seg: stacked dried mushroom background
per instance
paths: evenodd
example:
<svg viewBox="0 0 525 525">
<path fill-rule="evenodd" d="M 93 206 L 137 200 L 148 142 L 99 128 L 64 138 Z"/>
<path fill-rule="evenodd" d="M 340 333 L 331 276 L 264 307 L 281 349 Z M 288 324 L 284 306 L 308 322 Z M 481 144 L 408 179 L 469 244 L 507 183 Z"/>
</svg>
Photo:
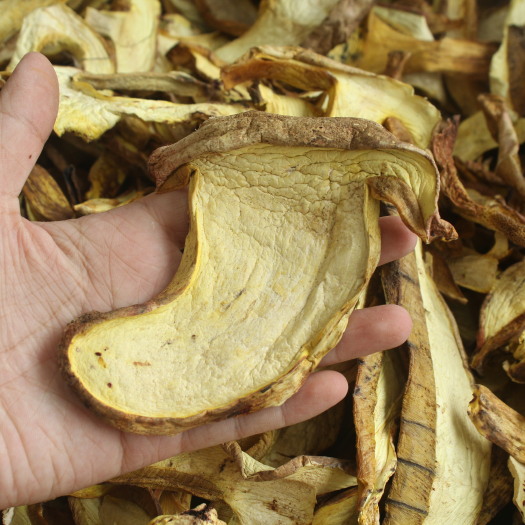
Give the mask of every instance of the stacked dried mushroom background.
<svg viewBox="0 0 525 525">
<path fill-rule="evenodd" d="M 3 510 L 3 524 L 230 524 L 475 524 L 520 523 L 525 517 L 525 265 L 525 188 L 519 145 L 525 140 L 525 1 L 454 0 L 433 2 L 405 0 L 377 4 L 367 0 L 267 0 L 113 0 L 0 0 L 0 86 L 25 52 L 40 50 L 55 63 L 62 93 L 56 127 L 20 198 L 22 213 L 31 220 L 60 220 L 103 211 L 131 202 L 155 189 L 147 169 L 148 156 L 157 148 L 181 140 L 210 118 L 253 111 L 305 117 L 359 117 L 379 123 L 400 140 L 432 153 L 440 174 L 439 213 L 458 231 L 458 240 L 419 245 L 415 253 L 375 273 L 359 304 L 398 303 L 409 309 L 415 323 L 411 338 L 402 348 L 349 363 L 342 369 L 351 386 L 347 400 L 306 423 L 177 457 L 51 502 Z"/>
</svg>

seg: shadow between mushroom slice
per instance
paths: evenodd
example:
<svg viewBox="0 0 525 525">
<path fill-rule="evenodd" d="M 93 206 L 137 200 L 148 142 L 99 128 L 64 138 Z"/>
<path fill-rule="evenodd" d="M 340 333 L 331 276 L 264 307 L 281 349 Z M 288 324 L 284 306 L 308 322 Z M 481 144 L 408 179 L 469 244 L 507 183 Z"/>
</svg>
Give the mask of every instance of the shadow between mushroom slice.
<svg viewBox="0 0 525 525">
<path fill-rule="evenodd" d="M 401 207 L 400 214 L 414 232 L 429 241 L 433 230 L 445 231 L 436 209 L 439 176 L 429 153 L 397 140 L 377 123 L 353 118 L 301 118 L 250 112 L 232 117 L 210 119 L 198 131 L 171 146 L 158 149 L 150 158 L 150 168 L 161 192 L 189 185 L 190 229 L 180 267 L 168 287 L 149 302 L 105 313 L 93 312 L 80 317 L 67 326 L 60 348 L 60 364 L 66 378 L 86 405 L 119 429 L 140 433 L 170 434 L 212 421 L 278 405 L 294 394 L 328 351 L 338 342 L 359 294 L 377 265 L 380 247 L 378 202 L 372 193 Z"/>
</svg>

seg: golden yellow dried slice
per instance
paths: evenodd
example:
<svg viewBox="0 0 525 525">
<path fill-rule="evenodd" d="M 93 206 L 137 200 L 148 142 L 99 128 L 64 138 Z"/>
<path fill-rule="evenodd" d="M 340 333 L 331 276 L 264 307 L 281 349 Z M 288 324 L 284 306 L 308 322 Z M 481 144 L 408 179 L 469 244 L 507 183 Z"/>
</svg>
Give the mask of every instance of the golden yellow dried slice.
<svg viewBox="0 0 525 525">
<path fill-rule="evenodd" d="M 206 499 L 223 501 L 230 506 L 241 525 L 280 523 L 284 525 L 310 525 L 313 517 L 316 496 L 356 485 L 356 479 L 349 471 L 348 462 L 326 457 L 298 457 L 276 469 L 258 462 L 242 451 L 237 443 L 231 442 L 222 447 L 216 447 L 179 455 L 167 460 L 115 479 L 117 483 L 134 484 L 151 488 L 182 489 Z"/>
<path fill-rule="evenodd" d="M 525 466 L 521 461 L 521 463 L 512 457 L 509 457 L 508 466 L 514 478 L 514 496 L 513 500 L 520 513 L 523 521 L 525 522 Z"/>
<path fill-rule="evenodd" d="M 473 392 L 473 397 L 469 405 L 469 415 L 479 432 L 486 438 L 504 450 L 511 456 L 521 463 L 525 463 L 525 417 L 510 407 L 500 399 L 486 387 L 482 385 L 475 385 Z"/>
<path fill-rule="evenodd" d="M 144 508 L 135 502 L 110 495 L 108 495 L 103 498 L 99 511 L 100 524 L 129 525 L 147 525 L 150 521 L 152 517 Z"/>
<path fill-rule="evenodd" d="M 389 352 L 371 354 L 361 359 L 358 371 L 353 395 L 354 405 L 354 416 L 357 439 L 358 478 L 359 482 L 358 521 L 360 525 L 373 525 L 379 521 L 379 502 L 384 492 L 386 484 L 396 469 L 397 460 L 394 442 L 394 436 L 398 426 L 405 375 L 398 358 Z"/>
<path fill-rule="evenodd" d="M 261 457 L 260 462 L 273 467 L 278 467 L 294 457 L 306 455 L 317 455 L 332 446 L 336 440 L 344 418 L 344 405 L 340 403 L 327 411 L 307 421 L 286 427 L 277 431 L 273 442 Z M 253 457 L 252 451 L 246 451 Z"/>
<path fill-rule="evenodd" d="M 500 46 L 492 60 L 490 70 L 490 89 L 491 93 L 504 97 L 509 103 L 510 107 L 513 107 L 511 97 L 511 93 L 510 89 L 512 72 L 510 70 L 510 62 L 509 57 L 518 51 L 509 47 L 509 30 L 511 26 L 515 26 L 519 27 L 525 25 L 525 5 L 519 0 L 511 0 L 504 24 L 503 31 L 503 38 Z"/>
<path fill-rule="evenodd" d="M 9 66 L 12 71 L 26 53 L 33 51 L 39 51 L 45 54 L 55 54 L 61 51 L 68 51 L 75 59 L 81 68 L 88 72 L 106 74 L 114 72 L 114 66 L 107 51 L 103 40 L 83 19 L 67 6 L 62 4 L 56 4 L 46 7 L 37 9 L 25 17 L 17 41 L 17 45 Z"/>
<path fill-rule="evenodd" d="M 521 197 L 525 197 L 525 180 L 523 176 L 520 158 L 518 154 L 519 146 L 519 139 L 516 130 L 515 130 L 510 112 L 503 98 L 495 95 L 482 95 L 479 98 L 490 132 L 499 145 L 497 163 L 495 169 L 495 174 L 510 187 L 516 190 Z"/>
<path fill-rule="evenodd" d="M 26 0 L 21 2 L 20 0 L 0 0 L 0 11 L 2 15 L 0 18 L 0 42 L 4 42 L 18 31 L 19 31 L 25 17 L 29 15 L 33 11 L 39 8 L 59 3 L 65 3 L 67 0 Z"/>
<path fill-rule="evenodd" d="M 414 94 L 414 89 L 408 85 L 390 78 L 374 74 L 342 64 L 336 61 L 300 48 L 276 48 L 265 46 L 251 51 L 250 55 L 223 69 L 222 76 L 226 89 L 239 83 L 261 79 L 279 80 L 299 89 L 310 91 L 320 90 L 325 94 L 318 106 L 325 116 L 365 118 L 382 124 L 389 118 L 396 117 L 409 132 L 418 147 L 428 148 L 433 129 L 441 119 L 439 111 L 427 100 Z"/>
<path fill-rule="evenodd" d="M 407 344 L 410 354 L 409 376 L 403 402 L 399 439 L 397 449 L 398 463 L 386 504 L 385 524 L 442 524 L 450 521 L 474 525 L 481 510 L 484 492 L 489 482 L 490 442 L 479 436 L 466 413 L 471 396 L 471 378 L 455 321 L 426 270 L 421 247 L 417 246 L 416 252 L 393 264 L 387 273 L 386 294 L 389 300 L 405 306 L 412 313 L 413 329 Z"/>
<path fill-rule="evenodd" d="M 436 127 L 432 142 L 432 152 L 440 169 L 441 179 L 441 187 L 443 194 L 447 196 L 462 216 L 472 221 L 483 225 L 490 229 L 501 232 L 511 241 L 521 246 L 525 246 L 525 217 L 499 200 L 484 196 L 473 190 L 467 190 L 459 178 L 453 157 L 453 152 L 456 135 L 456 125 L 451 122 L 444 122 Z"/>
<path fill-rule="evenodd" d="M 257 109 L 262 109 L 268 113 L 292 116 L 320 116 L 321 111 L 308 101 L 302 98 L 279 94 L 263 84 L 259 84 L 252 92 L 252 97 Z"/>
<path fill-rule="evenodd" d="M 74 497 L 70 497 L 68 500 L 69 505 L 74 521 L 75 525 L 103 525 L 100 519 L 100 508 L 102 504 L 102 497 L 95 497 L 88 499 L 83 499 Z"/>
<path fill-rule="evenodd" d="M 478 111 L 465 119 L 459 124 L 457 140 L 454 149 L 454 155 L 464 161 L 476 160 L 489 150 L 497 148 L 498 144 L 491 134 L 488 127 L 485 117 L 482 111 Z M 525 118 L 519 118 L 515 115 L 511 114 L 512 121 L 520 144 L 525 141 Z"/>
<path fill-rule="evenodd" d="M 141 191 L 133 190 L 134 191 L 127 192 L 114 198 L 95 198 L 89 199 L 73 206 L 78 215 L 83 216 L 108 211 L 115 208 L 132 202 L 142 197 L 146 194 L 151 192 L 152 190 Z"/>
<path fill-rule="evenodd" d="M 431 253 L 429 252 L 425 253 L 425 260 L 431 269 L 430 272 L 435 283 L 441 293 L 445 296 L 466 305 L 468 300 L 458 286 L 452 274 L 447 260 L 443 254 L 435 251 Z"/>
<path fill-rule="evenodd" d="M 77 499 L 88 499 L 99 498 L 109 493 L 113 489 L 113 485 L 109 483 L 103 483 L 101 484 L 93 485 L 84 489 L 81 489 L 71 494 L 70 493 L 70 497 Z"/>
<path fill-rule="evenodd" d="M 478 348 L 472 360 L 472 367 L 481 368 L 488 356 L 499 350 L 503 350 L 511 342 L 518 343 L 516 359 L 518 363 L 525 360 L 525 355 L 520 355 L 519 339 L 525 331 L 525 288 L 523 284 L 525 277 L 525 260 L 512 265 L 501 274 L 483 303 L 480 315 L 480 323 L 478 337 Z M 514 350 L 512 346 L 508 350 Z"/>
<path fill-rule="evenodd" d="M 152 70 L 155 59 L 157 36 L 157 31 L 161 8 L 159 0 L 127 0 L 128 9 L 124 11 L 106 11 L 90 8 L 86 10 L 86 22 L 99 33 L 110 38 L 113 43 L 115 51 L 116 71 L 120 73 L 139 72 L 147 72 Z"/>
<path fill-rule="evenodd" d="M 211 103 L 179 104 L 167 101 L 115 96 L 110 96 L 93 88 L 90 84 L 75 80 L 76 75 L 80 72 L 77 68 L 56 66 L 56 70 L 60 86 L 60 101 L 58 114 L 54 128 L 55 132 L 59 135 L 69 132 L 75 133 L 87 141 L 96 140 L 106 131 L 111 128 L 125 115 L 133 115 L 146 122 L 154 122 L 164 124 L 177 124 L 183 122 L 197 122 L 206 117 L 228 115 L 247 110 L 243 106 L 232 104 Z"/>
<path fill-rule="evenodd" d="M 367 20 L 367 30 L 363 53 L 350 62 L 353 65 L 375 73 L 382 73 L 385 69 L 389 52 L 402 50 L 410 53 L 405 68 L 405 73 L 425 72 L 439 72 L 458 73 L 476 75 L 487 75 L 490 65 L 490 61 L 496 48 L 493 44 L 467 40 L 455 39 L 446 37 L 435 41 L 426 21 L 426 17 L 400 9 L 381 7 L 375 7 L 371 12 Z"/>
<path fill-rule="evenodd" d="M 261 3 L 257 20 L 243 35 L 215 51 L 219 57 L 227 62 L 232 62 L 248 51 L 250 48 L 270 43 L 277 46 L 298 45 L 318 26 L 323 22 L 340 0 L 319 0 L 315 2 L 305 2 L 301 0 L 266 0 Z"/>
<path fill-rule="evenodd" d="M 250 112 L 228 118 L 208 120 L 198 131 L 175 144 L 156 151 L 150 163 L 161 192 L 190 184 L 190 229 L 180 269 L 164 292 L 150 301 L 111 312 L 87 314 L 69 325 L 61 345 L 61 366 L 68 381 L 90 407 L 119 428 L 137 432 L 171 433 L 203 423 L 281 403 L 297 390 L 326 353 L 339 341 L 346 320 L 376 266 L 379 253 L 378 202 L 371 197 L 368 188 L 407 209 L 400 210 L 409 227 L 427 240 L 442 223 L 436 211 L 437 175 L 431 158 L 424 151 L 398 141 L 376 123 L 357 119 L 311 119 Z"/>
<path fill-rule="evenodd" d="M 112 198 L 116 196 L 125 180 L 127 174 L 125 169 L 117 158 L 109 152 L 105 150 L 97 159 L 90 169 L 88 176 L 90 186 L 85 195 L 87 199 Z"/>
<path fill-rule="evenodd" d="M 98 90 L 147 91 L 172 93 L 178 96 L 185 97 L 190 97 L 197 99 L 210 98 L 210 87 L 203 82 L 186 73 L 178 71 L 171 71 L 167 73 L 136 73 L 104 75 L 97 75 L 86 73 L 79 73 L 74 80 L 81 82 L 86 82 Z"/>
<path fill-rule="evenodd" d="M 498 267 L 498 259 L 488 254 L 480 254 L 474 250 L 464 248 L 463 255 L 448 260 L 448 264 L 457 285 L 481 293 L 488 293 L 494 285 L 499 272 Z"/>
<path fill-rule="evenodd" d="M 36 165 L 31 172 L 24 186 L 22 191 L 26 201 L 26 206 L 29 206 L 32 214 L 36 220 L 42 220 L 51 221 L 68 219 L 74 217 L 74 212 L 71 205 L 58 184 L 48 171 L 40 165 Z"/>
<path fill-rule="evenodd" d="M 311 525 L 358 525 L 357 519 L 358 513 L 357 509 L 358 505 L 358 492 L 356 487 L 338 493 L 334 496 L 321 502 L 316 508 L 313 520 Z"/>
</svg>

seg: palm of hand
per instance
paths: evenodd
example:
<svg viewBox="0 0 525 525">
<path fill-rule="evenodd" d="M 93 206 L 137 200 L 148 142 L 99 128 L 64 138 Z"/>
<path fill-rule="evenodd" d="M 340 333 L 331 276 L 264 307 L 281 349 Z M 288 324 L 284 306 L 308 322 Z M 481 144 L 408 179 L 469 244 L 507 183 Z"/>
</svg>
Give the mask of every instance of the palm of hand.
<svg viewBox="0 0 525 525">
<path fill-rule="evenodd" d="M 7 467 L 0 469 L 0 507 L 49 499 L 157 461 L 181 451 L 205 447 L 307 419 L 337 403 L 346 393 L 346 382 L 340 374 L 328 371 L 313 374 L 299 393 L 282 406 L 208 425 L 171 437 L 152 437 L 124 434 L 108 426 L 85 409 L 63 382 L 56 365 L 56 349 L 65 324 L 82 313 L 93 310 L 103 311 L 148 300 L 167 284 L 177 266 L 184 241 L 186 214 L 184 193 L 154 195 L 112 212 L 59 223 L 35 224 L 20 217 L 17 197 L 51 129 L 56 113 L 57 86 L 53 70 L 42 56 L 33 53 L 26 58 L 0 94 L 0 222 L 0 456 Z M 345 338 L 325 360 L 327 364 L 399 345 L 408 335 L 411 325 L 406 312 L 395 307 L 378 307 L 353 314 Z M 384 236 L 382 261 L 392 260 L 408 252 L 413 244 L 413 236 L 396 221 L 383 221 L 382 228 Z"/>
</svg>

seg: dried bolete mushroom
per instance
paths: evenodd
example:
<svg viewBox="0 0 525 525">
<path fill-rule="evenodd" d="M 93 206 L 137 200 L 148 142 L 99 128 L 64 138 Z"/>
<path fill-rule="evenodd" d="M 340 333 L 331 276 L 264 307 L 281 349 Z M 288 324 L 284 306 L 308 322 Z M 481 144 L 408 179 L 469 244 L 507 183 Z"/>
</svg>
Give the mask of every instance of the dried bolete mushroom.
<svg viewBox="0 0 525 525">
<path fill-rule="evenodd" d="M 429 240 L 435 231 L 446 231 L 436 211 L 438 175 L 429 153 L 397 140 L 377 123 L 353 118 L 301 118 L 250 112 L 229 117 L 210 119 L 199 130 L 171 146 L 156 151 L 149 164 L 160 192 L 189 185 L 190 228 L 180 268 L 167 288 L 151 301 L 105 313 L 89 313 L 69 324 L 61 343 L 60 360 L 66 378 L 88 406 L 120 429 L 141 433 L 169 434 L 207 422 L 281 404 L 296 391 L 325 354 L 337 343 L 358 297 L 378 262 L 380 243 L 378 226 L 379 204 L 372 196 L 376 194 L 400 207 L 400 214 L 414 232 Z"/>
</svg>

